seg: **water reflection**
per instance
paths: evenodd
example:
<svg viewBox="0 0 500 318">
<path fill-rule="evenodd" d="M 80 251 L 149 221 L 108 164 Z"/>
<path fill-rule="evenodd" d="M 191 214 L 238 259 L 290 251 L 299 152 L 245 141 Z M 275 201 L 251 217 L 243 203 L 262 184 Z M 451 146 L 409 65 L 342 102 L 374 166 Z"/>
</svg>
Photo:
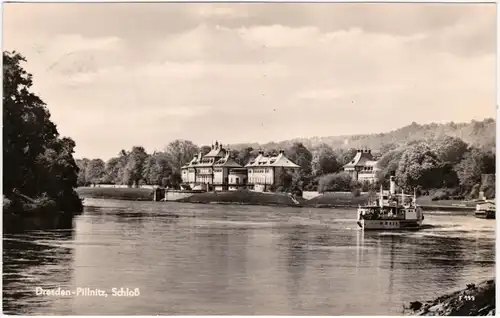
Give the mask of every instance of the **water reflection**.
<svg viewBox="0 0 500 318">
<path fill-rule="evenodd" d="M 35 294 L 35 288 L 40 287 L 46 289 L 59 288 L 70 288 L 73 271 L 73 249 L 71 245 L 74 235 L 73 230 L 66 230 L 39 231 L 16 235 L 4 235 L 3 246 L 3 309 L 5 314 L 29 314 L 33 312 L 43 312 L 55 299 L 49 296 L 39 296 Z"/>
<path fill-rule="evenodd" d="M 300 295 L 300 292 L 304 285 L 303 281 L 307 266 L 308 244 L 308 232 L 306 226 L 295 226 L 289 233 L 284 236 L 287 246 L 287 253 L 286 257 L 287 263 L 286 269 L 290 277 L 288 280 L 287 288 L 289 295 L 290 305 L 294 307 L 300 308 L 302 307 Z"/>
<path fill-rule="evenodd" d="M 494 273 L 494 228 L 492 224 L 465 217 L 441 218 L 431 215 L 425 219 L 432 226 L 417 232 L 364 232 L 355 228 L 355 214 L 348 210 L 308 209 L 279 209 L 267 207 L 232 207 L 228 206 L 123 202 L 102 200 L 101 206 L 87 207 L 84 215 L 76 217 L 74 234 L 54 231 L 7 237 L 4 244 L 4 302 L 7 313 L 114 315 L 134 314 L 153 315 L 234 314 L 291 315 L 376 315 L 399 314 L 403 303 L 444 293 L 470 282 L 487 278 Z M 89 287 L 109 290 L 114 287 L 140 288 L 141 298 L 124 298 L 74 297 L 69 299 L 36 297 L 28 290 L 35 284 L 54 286 Z"/>
</svg>

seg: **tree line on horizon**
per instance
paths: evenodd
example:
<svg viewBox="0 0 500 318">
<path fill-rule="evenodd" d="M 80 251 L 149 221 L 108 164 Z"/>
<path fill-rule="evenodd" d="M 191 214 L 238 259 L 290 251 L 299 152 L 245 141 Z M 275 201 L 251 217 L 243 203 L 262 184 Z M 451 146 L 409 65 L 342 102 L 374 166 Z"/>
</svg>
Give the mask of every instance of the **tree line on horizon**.
<svg viewBox="0 0 500 318">
<path fill-rule="evenodd" d="M 408 141 L 402 145 L 398 142 L 384 145 L 385 152 L 375 151 L 373 155 L 381 170 L 377 173 L 377 182 L 372 183 L 352 181 L 351 176 L 342 169 L 356 154 L 357 148 L 333 148 L 325 144 L 309 149 L 297 141 L 285 150 L 285 155 L 301 167 L 298 172 L 281 176 L 282 185 L 272 190 L 299 193 L 303 191 L 351 191 L 358 194 L 362 191 L 376 191 L 382 185 L 387 187 L 389 176 L 394 175 L 400 188 L 409 191 L 417 190 L 419 195 L 431 195 L 438 199 L 476 197 L 482 190 L 490 199 L 495 196 L 495 179 L 483 177 L 495 174 L 495 151 L 487 146 L 474 146 L 468 144 L 458 137 L 440 136 L 438 138 Z M 143 146 L 135 146 L 129 151 L 122 150 L 118 155 L 105 162 L 100 159 L 82 159 L 76 161 L 81 171 L 78 175 L 78 186 L 84 186 L 95 184 L 115 184 L 132 186 L 155 185 L 179 188 L 181 181 L 181 167 L 187 163 L 198 153 L 206 154 L 211 150 L 210 146 L 198 146 L 187 140 L 176 140 L 167 145 L 163 151 L 148 154 Z M 258 155 L 259 149 L 249 147 L 231 151 L 234 158 L 242 167 Z M 279 153 L 278 148 L 265 150 L 265 156 L 275 156 Z"/>
</svg>

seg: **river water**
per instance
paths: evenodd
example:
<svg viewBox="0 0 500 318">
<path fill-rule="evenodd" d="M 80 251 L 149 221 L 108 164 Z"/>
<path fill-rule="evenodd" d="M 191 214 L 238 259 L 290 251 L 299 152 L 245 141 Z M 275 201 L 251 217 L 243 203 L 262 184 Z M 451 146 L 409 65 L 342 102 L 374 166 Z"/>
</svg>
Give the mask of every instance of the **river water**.
<svg viewBox="0 0 500 318">
<path fill-rule="evenodd" d="M 356 227 L 354 210 L 207 205 L 86 199 L 85 213 L 77 217 L 72 230 L 40 231 L 19 235 L 3 236 L 3 308 L 5 314 L 110 315 L 187 315 L 191 314 L 250 315 L 399 315 L 405 302 L 417 300 L 427 300 L 494 276 L 494 253 L 495 221 L 478 219 L 471 216 L 427 212 L 424 229 L 416 232 L 363 232 Z M 65 296 L 37 295 L 36 287 L 46 290 L 59 288 L 72 291 L 85 287 L 104 290 L 109 297 L 71 295 Z M 113 289 L 128 288 L 131 293 L 138 290 L 138 296 L 114 296 Z"/>
</svg>

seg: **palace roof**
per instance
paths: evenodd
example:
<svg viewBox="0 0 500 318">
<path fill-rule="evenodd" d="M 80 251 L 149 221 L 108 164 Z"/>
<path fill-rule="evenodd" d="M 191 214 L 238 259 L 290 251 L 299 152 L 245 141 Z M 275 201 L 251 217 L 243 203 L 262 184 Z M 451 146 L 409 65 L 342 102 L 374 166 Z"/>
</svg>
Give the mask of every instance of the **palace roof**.
<svg viewBox="0 0 500 318">
<path fill-rule="evenodd" d="M 367 149 L 359 149 L 356 154 L 354 158 L 348 163 L 343 167 L 346 168 L 363 167 L 368 166 L 376 166 L 377 162 L 378 161 L 375 161 L 371 153 L 371 150 Z"/>
<path fill-rule="evenodd" d="M 226 153 L 225 149 L 222 146 L 222 144 L 219 144 L 217 140 L 214 146 L 213 144 L 212 147 L 210 151 L 205 155 L 202 157 L 206 158 L 213 157 L 217 157 L 222 158 L 220 157 L 225 157 Z"/>
<path fill-rule="evenodd" d="M 216 161 L 214 166 L 219 167 L 220 167 L 241 168 L 242 166 L 236 162 L 232 156 L 231 155 L 230 151 L 226 151 L 226 153 L 225 157 L 220 159 L 217 162 Z"/>
<path fill-rule="evenodd" d="M 284 155 L 284 151 L 280 151 L 279 156 L 270 157 L 264 156 L 262 150 L 257 157 L 249 162 L 245 167 L 276 167 L 295 168 L 299 168 L 301 167 L 294 163 Z"/>
<path fill-rule="evenodd" d="M 199 154 L 194 156 L 192 160 L 187 164 L 181 167 L 181 169 L 200 167 L 210 167 L 214 166 L 221 167 L 238 168 L 243 167 L 237 163 L 231 155 L 230 151 L 223 148 L 222 145 L 217 142 L 212 147 L 210 151 L 205 155 L 200 152 Z"/>
</svg>

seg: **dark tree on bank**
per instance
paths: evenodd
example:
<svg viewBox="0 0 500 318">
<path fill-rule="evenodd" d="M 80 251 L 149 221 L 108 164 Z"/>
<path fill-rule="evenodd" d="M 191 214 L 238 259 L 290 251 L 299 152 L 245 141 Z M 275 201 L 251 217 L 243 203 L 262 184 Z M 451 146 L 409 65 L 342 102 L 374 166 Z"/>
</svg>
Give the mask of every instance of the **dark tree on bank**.
<svg viewBox="0 0 500 318">
<path fill-rule="evenodd" d="M 70 212 L 80 212 L 83 208 L 80 200 L 73 188 L 76 188 L 79 169 L 73 157 L 75 144 L 70 138 L 60 138 L 56 126 L 50 119 L 50 114 L 44 102 L 36 95 L 29 90 L 33 84 L 32 75 L 26 72 L 20 63 L 27 62 L 23 56 L 15 52 L 3 52 L 3 71 L 4 75 L 3 92 L 3 193 L 7 198 L 12 197 L 14 188 L 24 195 L 36 198 L 45 194 L 57 204 L 58 208 Z"/>
</svg>

